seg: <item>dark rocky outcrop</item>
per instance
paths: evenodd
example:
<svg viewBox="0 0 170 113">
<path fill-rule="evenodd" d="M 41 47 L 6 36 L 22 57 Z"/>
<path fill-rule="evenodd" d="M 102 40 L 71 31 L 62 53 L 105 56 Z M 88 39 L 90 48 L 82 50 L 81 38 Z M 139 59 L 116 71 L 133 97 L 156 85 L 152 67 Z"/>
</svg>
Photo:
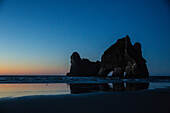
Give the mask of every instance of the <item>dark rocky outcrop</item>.
<svg viewBox="0 0 170 113">
<path fill-rule="evenodd" d="M 108 75 L 112 70 L 113 72 L 112 76 L 114 77 L 118 77 L 123 78 L 125 72 L 125 78 L 144 78 L 149 76 L 149 73 L 146 64 L 146 60 L 143 58 L 141 48 L 141 44 L 137 42 L 133 45 L 131 43 L 129 36 L 127 36 L 125 37 L 117 40 L 117 42 L 107 49 L 102 56 L 101 63 L 99 61 L 95 62 L 92 62 L 87 59 L 81 59 L 80 55 L 76 52 L 73 53 L 71 57 L 71 64 L 70 73 L 67 73 L 67 76 L 97 76 L 104 77 Z"/>
<path fill-rule="evenodd" d="M 101 66 L 100 70 L 98 74 L 98 76 L 103 76 L 101 77 L 107 76 L 112 70 L 113 72 L 112 76 L 115 77 L 124 77 L 124 73 L 126 73 L 125 77 L 130 78 L 142 78 L 150 76 L 146 65 L 146 60 L 142 57 L 141 44 L 139 43 L 138 42 L 133 45 L 131 43 L 129 36 L 127 36 L 121 39 L 118 39 L 117 42 L 107 49 L 102 56 L 101 62 Z"/>
<path fill-rule="evenodd" d="M 86 59 L 81 59 L 80 55 L 76 52 L 74 52 L 71 56 L 71 64 L 70 73 L 67 73 L 67 76 L 97 76 L 98 73 L 100 68 L 100 64 L 101 64 L 99 61 L 95 62 L 91 62 L 90 60 Z"/>
</svg>

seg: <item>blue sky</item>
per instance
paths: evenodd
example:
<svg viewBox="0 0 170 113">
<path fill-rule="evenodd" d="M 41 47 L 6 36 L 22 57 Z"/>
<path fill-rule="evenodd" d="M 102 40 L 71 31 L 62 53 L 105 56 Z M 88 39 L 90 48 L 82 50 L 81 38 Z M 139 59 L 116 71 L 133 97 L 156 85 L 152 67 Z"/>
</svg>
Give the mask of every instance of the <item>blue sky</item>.
<svg viewBox="0 0 170 113">
<path fill-rule="evenodd" d="M 79 52 L 82 57 L 87 58 L 93 61 L 100 60 L 103 52 L 120 38 L 129 35 L 131 38 L 132 43 L 139 42 L 142 44 L 143 57 L 147 60 L 147 64 L 149 69 L 150 75 L 170 75 L 170 49 L 169 45 L 170 39 L 170 2 L 167 0 L 3 0 L 0 4 L 0 74 L 64 74 L 69 71 L 70 61 L 70 55 L 75 51 Z"/>
</svg>

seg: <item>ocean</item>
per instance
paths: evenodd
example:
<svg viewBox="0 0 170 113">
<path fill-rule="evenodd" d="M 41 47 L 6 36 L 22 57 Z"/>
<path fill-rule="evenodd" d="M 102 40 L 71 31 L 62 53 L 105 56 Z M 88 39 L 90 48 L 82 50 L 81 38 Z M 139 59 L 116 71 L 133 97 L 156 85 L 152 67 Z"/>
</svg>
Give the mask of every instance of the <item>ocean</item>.
<svg viewBox="0 0 170 113">
<path fill-rule="evenodd" d="M 70 94 L 74 94 L 93 93 L 114 92 L 130 92 L 147 90 L 164 89 L 170 87 L 170 77 L 166 76 L 150 76 L 149 78 L 137 79 L 123 79 L 108 77 L 72 77 L 62 76 L 42 75 L 7 75 L 9 76 L 5 75 L 4 76 L 0 76 L 0 98 L 9 97 L 17 97 L 35 95 L 53 95 Z"/>
</svg>

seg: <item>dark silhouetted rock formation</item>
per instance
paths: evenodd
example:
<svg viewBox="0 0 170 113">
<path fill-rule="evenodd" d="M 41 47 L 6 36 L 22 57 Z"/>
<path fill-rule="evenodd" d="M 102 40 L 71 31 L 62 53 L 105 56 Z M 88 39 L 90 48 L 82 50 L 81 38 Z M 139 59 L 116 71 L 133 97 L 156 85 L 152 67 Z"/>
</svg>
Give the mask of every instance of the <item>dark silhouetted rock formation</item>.
<svg viewBox="0 0 170 113">
<path fill-rule="evenodd" d="M 127 36 L 121 39 L 118 39 L 117 42 L 107 49 L 102 56 L 101 62 L 101 66 L 100 70 L 98 74 L 99 76 L 103 76 L 103 77 L 108 75 L 112 70 L 113 72 L 112 76 L 115 77 L 122 77 L 124 76 L 124 72 L 126 73 L 125 77 L 130 78 L 142 78 L 150 76 L 146 65 L 146 60 L 142 57 L 141 44 L 139 43 L 135 43 L 133 46 L 131 43 L 129 36 Z"/>
<path fill-rule="evenodd" d="M 100 66 L 101 63 L 99 61 L 95 62 L 92 62 L 87 59 L 81 59 L 80 55 L 76 52 L 74 52 L 71 56 L 71 64 L 70 73 L 67 73 L 67 76 L 97 76 L 98 72 L 99 72 Z"/>
</svg>

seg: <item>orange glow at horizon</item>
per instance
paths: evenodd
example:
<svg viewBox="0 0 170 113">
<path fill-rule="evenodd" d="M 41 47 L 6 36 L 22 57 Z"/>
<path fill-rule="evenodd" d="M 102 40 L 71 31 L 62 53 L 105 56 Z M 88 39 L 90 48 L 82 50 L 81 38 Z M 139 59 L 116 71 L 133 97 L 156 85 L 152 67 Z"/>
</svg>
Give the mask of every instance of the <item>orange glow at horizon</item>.
<svg viewBox="0 0 170 113">
<path fill-rule="evenodd" d="M 63 67 L 46 66 L 8 66 L 0 65 L 0 75 L 52 75 L 61 74 L 65 74 L 67 73 L 67 69 Z"/>
</svg>

